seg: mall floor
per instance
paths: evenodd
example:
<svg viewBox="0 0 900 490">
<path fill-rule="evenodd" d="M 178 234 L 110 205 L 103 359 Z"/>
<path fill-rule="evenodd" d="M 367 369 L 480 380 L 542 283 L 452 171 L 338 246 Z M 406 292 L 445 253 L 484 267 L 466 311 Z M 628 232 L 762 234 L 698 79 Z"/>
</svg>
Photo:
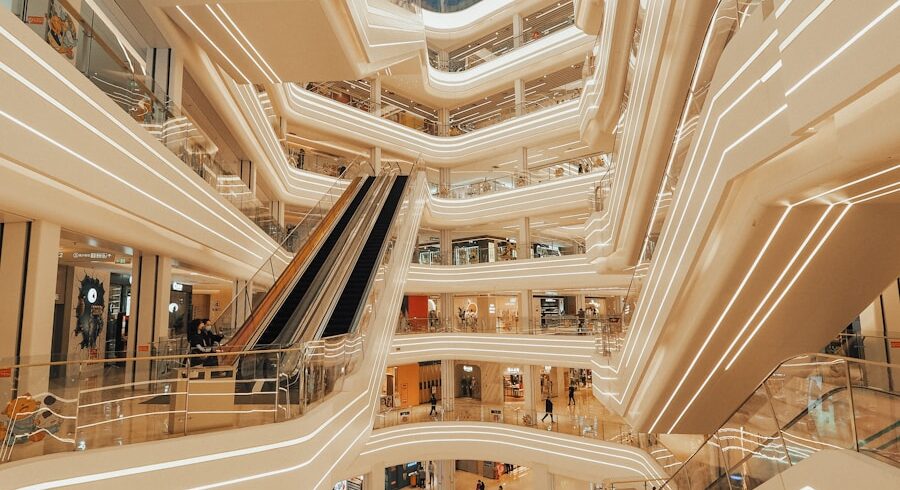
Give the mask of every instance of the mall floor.
<svg viewBox="0 0 900 490">
<path fill-rule="evenodd" d="M 626 439 L 632 436 L 630 428 L 620 417 L 606 408 L 593 396 L 590 386 L 576 390 L 575 405 L 569 405 L 567 393 L 551 399 L 554 407 L 553 420 L 550 424 L 550 417 L 541 420 L 545 416 L 543 400 L 536 401 L 536 406 L 529 409 L 521 399 L 508 400 L 501 404 L 489 404 L 473 398 L 458 398 L 454 400 L 454 410 L 433 416 L 430 414 L 431 408 L 428 403 L 402 409 L 396 409 L 379 414 L 375 425 L 376 429 L 404 424 L 437 421 L 476 421 L 499 422 L 574 435 L 584 435 L 610 441 L 628 443 Z M 408 416 L 401 417 L 401 412 L 409 412 Z M 437 411 L 441 412 L 439 402 Z M 499 415 L 491 411 L 500 411 Z"/>
<path fill-rule="evenodd" d="M 466 471 L 458 470 L 455 473 L 455 490 L 474 490 L 476 484 L 479 479 L 485 483 L 486 490 L 498 490 L 501 484 L 504 490 L 532 490 L 536 488 L 533 481 L 533 472 L 525 467 L 520 467 L 510 474 L 502 475 L 500 479 L 496 480 L 483 477 Z M 585 490 L 590 488 L 589 483 L 579 480 L 558 476 L 554 476 L 554 490 Z"/>
</svg>

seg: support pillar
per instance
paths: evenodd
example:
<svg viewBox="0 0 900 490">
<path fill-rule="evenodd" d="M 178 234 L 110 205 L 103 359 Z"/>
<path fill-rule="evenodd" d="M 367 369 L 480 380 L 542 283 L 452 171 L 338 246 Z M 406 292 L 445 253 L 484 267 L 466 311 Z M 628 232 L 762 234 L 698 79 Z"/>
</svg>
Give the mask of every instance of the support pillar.
<svg viewBox="0 0 900 490">
<path fill-rule="evenodd" d="M 524 80 L 520 79 L 515 79 L 514 84 L 515 102 L 516 116 L 522 116 L 525 112 L 525 84 Z"/>
<path fill-rule="evenodd" d="M 439 136 L 448 136 L 450 132 L 449 129 L 450 118 L 449 115 L 449 109 L 445 108 L 439 108 L 438 111 L 438 122 L 439 124 L 437 134 Z M 444 170 L 443 168 L 440 170 Z M 447 170 L 449 171 L 449 167 Z"/>
<path fill-rule="evenodd" d="M 283 228 L 285 225 L 285 209 L 284 202 L 280 201 L 270 201 L 270 211 L 272 215 L 274 222 L 278 225 Z"/>
<path fill-rule="evenodd" d="M 451 186 L 451 176 L 449 168 L 439 168 L 439 188 L 438 197 L 449 197 L 449 194 Z"/>
<path fill-rule="evenodd" d="M 133 260 L 132 285 L 132 310 L 126 348 L 129 357 L 147 357 L 153 354 L 150 347 L 151 343 L 168 338 L 169 311 L 172 277 L 172 258 L 141 252 L 135 254 Z M 133 362 L 126 366 L 126 373 L 135 381 L 144 381 L 150 379 L 149 362 Z"/>
<path fill-rule="evenodd" d="M 439 490 L 455 490 L 455 460 L 442 460 L 435 463 L 437 476 L 436 481 L 436 488 Z"/>
<path fill-rule="evenodd" d="M 379 147 L 371 147 L 370 150 L 370 156 L 371 168 L 374 172 L 374 176 L 380 175 L 382 168 L 382 149 Z"/>
<path fill-rule="evenodd" d="M 455 402 L 455 389 L 456 385 L 455 378 L 455 360 L 441 360 L 441 401 L 443 412 L 451 412 L 454 410 Z"/>
<path fill-rule="evenodd" d="M 519 233 L 516 250 L 518 260 L 528 259 L 532 258 L 532 244 L 530 230 L 530 217 L 519 218 Z"/>
<path fill-rule="evenodd" d="M 519 304 L 518 313 L 519 311 L 519 320 L 518 325 L 520 332 L 527 333 L 532 327 L 533 320 L 532 319 L 532 309 L 531 305 L 532 301 L 532 290 L 524 290 L 520 292 L 517 300 Z"/>
<path fill-rule="evenodd" d="M 535 408 L 537 399 L 536 398 L 535 386 L 536 374 L 535 369 L 539 369 L 535 366 L 529 365 L 524 365 L 522 371 L 522 378 L 524 393 L 524 407 L 526 411 L 525 414 L 529 414 L 534 421 L 534 414 L 532 414 Z"/>
<path fill-rule="evenodd" d="M 512 24 L 513 30 L 513 47 L 516 48 L 520 47 L 524 44 L 523 33 L 523 19 L 520 13 L 515 13 L 513 16 L 513 20 Z"/>
<path fill-rule="evenodd" d="M 444 50 L 440 50 L 438 53 L 438 61 L 439 65 L 437 69 L 449 71 L 450 70 L 449 61 L 449 55 L 448 51 Z"/>
<path fill-rule="evenodd" d="M 257 180 L 256 171 L 256 167 L 251 160 L 240 160 L 239 165 L 240 179 L 249 189 L 251 193 L 251 197 L 256 197 L 256 184 Z"/>
<path fill-rule="evenodd" d="M 547 465 L 535 464 L 530 467 L 532 472 L 533 484 L 533 488 L 536 490 L 553 490 L 553 476 L 549 471 Z"/>
<path fill-rule="evenodd" d="M 60 233 L 59 225 L 44 221 L 1 223 L 2 245 L 0 249 L 0 305 L 0 358 L 14 358 L 21 362 L 50 360 L 53 330 Z M 30 393 L 35 394 L 48 390 L 49 367 L 27 369 L 0 379 L 0 389 L 14 389 L 16 394 Z"/>
<path fill-rule="evenodd" d="M 382 463 L 374 463 L 369 472 L 365 474 L 363 482 L 363 490 L 385 490 L 385 465 Z"/>
<path fill-rule="evenodd" d="M 376 76 L 371 82 L 370 103 L 370 113 L 381 118 L 382 114 L 382 82 L 380 77 Z"/>
</svg>

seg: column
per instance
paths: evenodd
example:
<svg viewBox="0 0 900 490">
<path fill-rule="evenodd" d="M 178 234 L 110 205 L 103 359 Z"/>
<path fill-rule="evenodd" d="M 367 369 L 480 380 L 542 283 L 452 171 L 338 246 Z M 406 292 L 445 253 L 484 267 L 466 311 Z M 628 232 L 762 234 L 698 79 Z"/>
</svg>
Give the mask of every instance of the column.
<svg viewBox="0 0 900 490">
<path fill-rule="evenodd" d="M 532 472 L 533 484 L 533 488 L 536 490 L 553 490 L 553 476 L 549 471 L 547 465 L 535 464 L 530 467 Z"/>
<path fill-rule="evenodd" d="M 380 77 L 376 76 L 371 82 L 370 87 L 371 87 L 370 98 L 370 113 L 381 118 L 382 114 L 382 83 Z"/>
<path fill-rule="evenodd" d="M 436 488 L 439 490 L 455 490 L 455 460 L 442 460 L 435 463 L 437 477 L 436 480 Z"/>
<path fill-rule="evenodd" d="M 524 365 L 522 371 L 522 378 L 524 393 L 524 403 L 525 413 L 521 415 L 530 414 L 533 421 L 534 416 L 531 412 L 533 411 L 536 405 L 535 388 L 536 373 L 535 372 L 536 366 L 528 365 Z"/>
<path fill-rule="evenodd" d="M 520 187 L 529 184 L 528 164 L 527 149 L 526 147 L 522 147 L 517 153 L 517 157 L 518 163 L 517 168 L 518 176 L 515 181 L 515 187 Z"/>
<path fill-rule="evenodd" d="M 512 25 L 513 29 L 513 44 L 514 48 L 518 48 L 524 44 L 523 35 L 523 19 L 520 13 L 515 13 L 513 16 L 513 21 Z"/>
<path fill-rule="evenodd" d="M 525 113 L 524 109 L 525 101 L 525 87 L 524 80 L 518 79 L 514 81 L 515 100 L 516 112 L 516 116 L 520 116 Z"/>
<path fill-rule="evenodd" d="M 438 111 L 438 121 L 439 125 L 437 134 L 440 136 L 449 136 L 449 124 L 450 120 L 449 113 L 449 109 L 445 108 L 439 108 Z M 445 170 L 442 167 L 441 171 Z M 449 167 L 447 170 L 449 173 Z M 449 184 L 449 178 L 448 181 Z"/>
<path fill-rule="evenodd" d="M 0 336 L 0 358 L 15 357 L 22 361 L 39 361 L 50 360 L 53 331 L 60 231 L 59 225 L 43 221 L 1 223 L 2 243 L 0 247 Z M 49 372 L 47 367 L 29 368 L 9 377 L 0 378 L 0 385 L 3 389 L 16 388 L 17 395 L 26 392 L 35 394 L 47 391 Z"/>
<path fill-rule="evenodd" d="M 451 176 L 449 168 L 439 168 L 439 188 L 438 197 L 449 197 L 449 193 L 451 185 Z"/>
<path fill-rule="evenodd" d="M 443 412 L 451 412 L 454 410 L 455 390 L 455 360 L 441 360 L 441 401 Z"/>
<path fill-rule="evenodd" d="M 239 165 L 240 178 L 250 190 L 252 198 L 256 196 L 256 168 L 252 161 L 248 160 L 240 160 Z"/>
<path fill-rule="evenodd" d="M 284 202 L 280 201 L 270 201 L 270 211 L 272 215 L 274 222 L 279 226 L 283 228 L 285 225 L 285 209 Z"/>
<path fill-rule="evenodd" d="M 519 218 L 519 234 L 517 241 L 516 251 L 518 260 L 528 259 L 532 258 L 532 244 L 530 230 L 530 217 Z"/>
<path fill-rule="evenodd" d="M 369 472 L 365 474 L 363 484 L 363 490 L 385 490 L 385 465 L 382 463 L 374 463 Z"/>
<path fill-rule="evenodd" d="M 381 172 L 382 160 L 382 149 L 379 147 L 371 147 L 370 150 L 370 155 L 371 169 L 374 173 L 374 176 L 378 176 Z"/>
<path fill-rule="evenodd" d="M 150 344 L 168 337 L 172 259 L 154 254 L 139 252 L 134 255 L 132 278 L 132 308 L 126 348 L 129 357 L 146 357 L 152 354 Z M 126 367 L 126 373 L 137 382 L 149 379 L 149 363 L 135 362 Z"/>
<path fill-rule="evenodd" d="M 526 334 L 532 327 L 533 320 L 532 319 L 532 290 L 521 290 L 517 300 L 519 304 L 518 313 L 519 311 L 518 325 L 519 331 Z"/>
</svg>

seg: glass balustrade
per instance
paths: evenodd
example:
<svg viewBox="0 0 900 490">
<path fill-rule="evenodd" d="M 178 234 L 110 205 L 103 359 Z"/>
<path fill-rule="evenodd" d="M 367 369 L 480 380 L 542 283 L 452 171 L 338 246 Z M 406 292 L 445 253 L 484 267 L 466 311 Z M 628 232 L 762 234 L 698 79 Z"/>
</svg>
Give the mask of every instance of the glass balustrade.
<svg viewBox="0 0 900 490">
<path fill-rule="evenodd" d="M 344 377 L 355 371 L 363 356 L 365 335 L 356 334 L 306 343 L 289 349 L 253 350 L 237 349 L 225 352 L 51 362 L 47 359 L 29 359 L 14 365 L 7 360 L 0 361 L 0 372 L 9 374 L 8 378 L 0 379 L 0 406 L 5 407 L 0 419 L 3 442 L 0 446 L 0 464 L 52 453 L 79 451 L 179 437 L 197 433 L 285 421 L 306 413 L 328 396 L 341 390 Z"/>
<path fill-rule="evenodd" d="M 406 98 L 384 89 L 377 106 L 371 93 L 372 87 L 368 80 L 320 82 L 307 83 L 304 88 L 308 91 L 418 131 L 435 136 L 457 136 L 498 124 L 516 117 L 526 115 L 576 100 L 582 95 L 581 64 L 561 71 L 576 72 L 578 76 L 554 76 L 549 85 L 541 79 L 529 81 L 522 101 L 518 102 L 507 91 L 488 96 L 484 102 L 479 101 L 447 111 L 450 116 L 446 124 L 439 122 L 439 110 Z"/>
<path fill-rule="evenodd" d="M 443 52 L 429 47 L 428 51 L 429 63 L 432 68 L 447 72 L 460 72 L 471 69 L 486 62 L 491 61 L 540 39 L 575 25 L 575 17 L 573 13 L 560 19 L 556 19 L 537 25 L 527 27 L 523 33 L 513 36 L 511 26 L 505 26 L 495 33 L 487 37 L 479 39 L 453 51 Z"/>
<path fill-rule="evenodd" d="M 365 300 L 362 316 L 353 333 L 286 347 L 231 345 L 220 346 L 216 352 L 189 354 L 186 344 L 168 341 L 136 345 L 137 356 L 121 356 L 117 358 L 52 361 L 51 355 L 40 358 L 0 359 L 0 432 L 4 437 L 0 450 L 0 464 L 47 454 L 85 450 L 180 437 L 192 434 L 287 421 L 307 413 L 332 394 L 342 391 L 345 377 L 359 371 L 375 316 L 383 306 L 384 281 L 376 281 Z M 385 278 L 402 220 L 395 220 L 376 274 Z M 313 227 L 326 207 L 323 201 L 319 213 L 310 212 L 304 221 L 308 227 Z M 272 268 L 264 268 L 258 274 L 277 275 L 276 260 L 271 260 Z M 248 292 L 238 292 L 229 309 L 241 304 Z M 308 234 L 305 228 L 297 228 L 295 235 Z M 231 314 L 231 321 L 242 322 Z"/>
<path fill-rule="evenodd" d="M 845 449 L 859 452 L 900 467 L 900 395 L 883 384 L 893 370 L 900 369 L 898 365 L 820 354 L 810 354 L 797 357 L 783 363 L 767 378 L 717 432 L 676 472 L 664 488 L 755 488 L 823 449 Z"/>
<path fill-rule="evenodd" d="M 422 0 L 422 7 L 432 12 L 447 13 L 457 12 L 463 10 L 464 10 L 481 1 L 482 0 Z"/>
<path fill-rule="evenodd" d="M 517 317 L 510 321 L 498 319 L 490 324 L 476 318 L 455 318 L 449 322 L 436 317 L 409 317 L 403 318 L 398 326 L 397 334 L 470 333 L 543 335 L 560 335 L 593 336 L 600 335 L 611 328 L 609 318 L 604 316 L 548 315 L 541 318 L 532 319 L 530 323 L 520 322 Z"/>
<path fill-rule="evenodd" d="M 105 15 L 93 10 L 90 5 L 83 3 L 77 8 L 65 0 L 56 1 L 46 18 L 47 28 L 40 24 L 40 29 L 48 31 L 44 38 L 125 112 L 208 184 L 277 242 L 282 242 L 289 231 L 275 220 L 271 212 L 270 203 L 260 200 L 238 173 L 242 162 L 230 153 L 221 150 L 187 110 L 167 98 L 162 85 L 145 73 L 147 69 L 142 58 L 136 55 Z M 271 119 L 271 104 L 265 96 L 262 104 Z M 20 7 L 12 12 L 21 18 L 23 12 Z"/>
<path fill-rule="evenodd" d="M 488 178 L 474 182 L 451 186 L 444 188 L 437 187 L 431 192 L 438 197 L 452 199 L 465 199 L 497 192 L 507 191 L 556 179 L 594 173 L 607 173 L 610 165 L 608 155 L 597 153 L 543 165 L 525 172 L 519 171 L 514 171 L 500 177 Z"/>
</svg>

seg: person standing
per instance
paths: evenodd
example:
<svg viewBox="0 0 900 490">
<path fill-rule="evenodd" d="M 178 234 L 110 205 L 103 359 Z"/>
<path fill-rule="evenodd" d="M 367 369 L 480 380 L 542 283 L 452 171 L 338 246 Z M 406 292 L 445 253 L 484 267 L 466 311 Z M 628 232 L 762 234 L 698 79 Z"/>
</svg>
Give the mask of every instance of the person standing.
<svg viewBox="0 0 900 490">
<path fill-rule="evenodd" d="M 545 401 L 545 412 L 544 418 L 543 416 L 541 420 L 542 422 L 548 417 L 546 416 L 550 416 L 551 420 L 551 424 L 552 423 L 554 422 L 553 415 L 553 404 L 551 398 L 548 396 Z"/>
<path fill-rule="evenodd" d="M 430 400 L 431 408 L 430 412 L 430 416 L 436 415 L 436 406 L 437 400 L 435 395 L 433 391 L 431 394 Z"/>
<path fill-rule="evenodd" d="M 567 406 L 571 405 L 572 406 L 576 405 L 575 404 L 575 394 L 576 388 L 573 380 L 573 383 L 569 385 L 568 392 L 568 401 Z"/>
</svg>

